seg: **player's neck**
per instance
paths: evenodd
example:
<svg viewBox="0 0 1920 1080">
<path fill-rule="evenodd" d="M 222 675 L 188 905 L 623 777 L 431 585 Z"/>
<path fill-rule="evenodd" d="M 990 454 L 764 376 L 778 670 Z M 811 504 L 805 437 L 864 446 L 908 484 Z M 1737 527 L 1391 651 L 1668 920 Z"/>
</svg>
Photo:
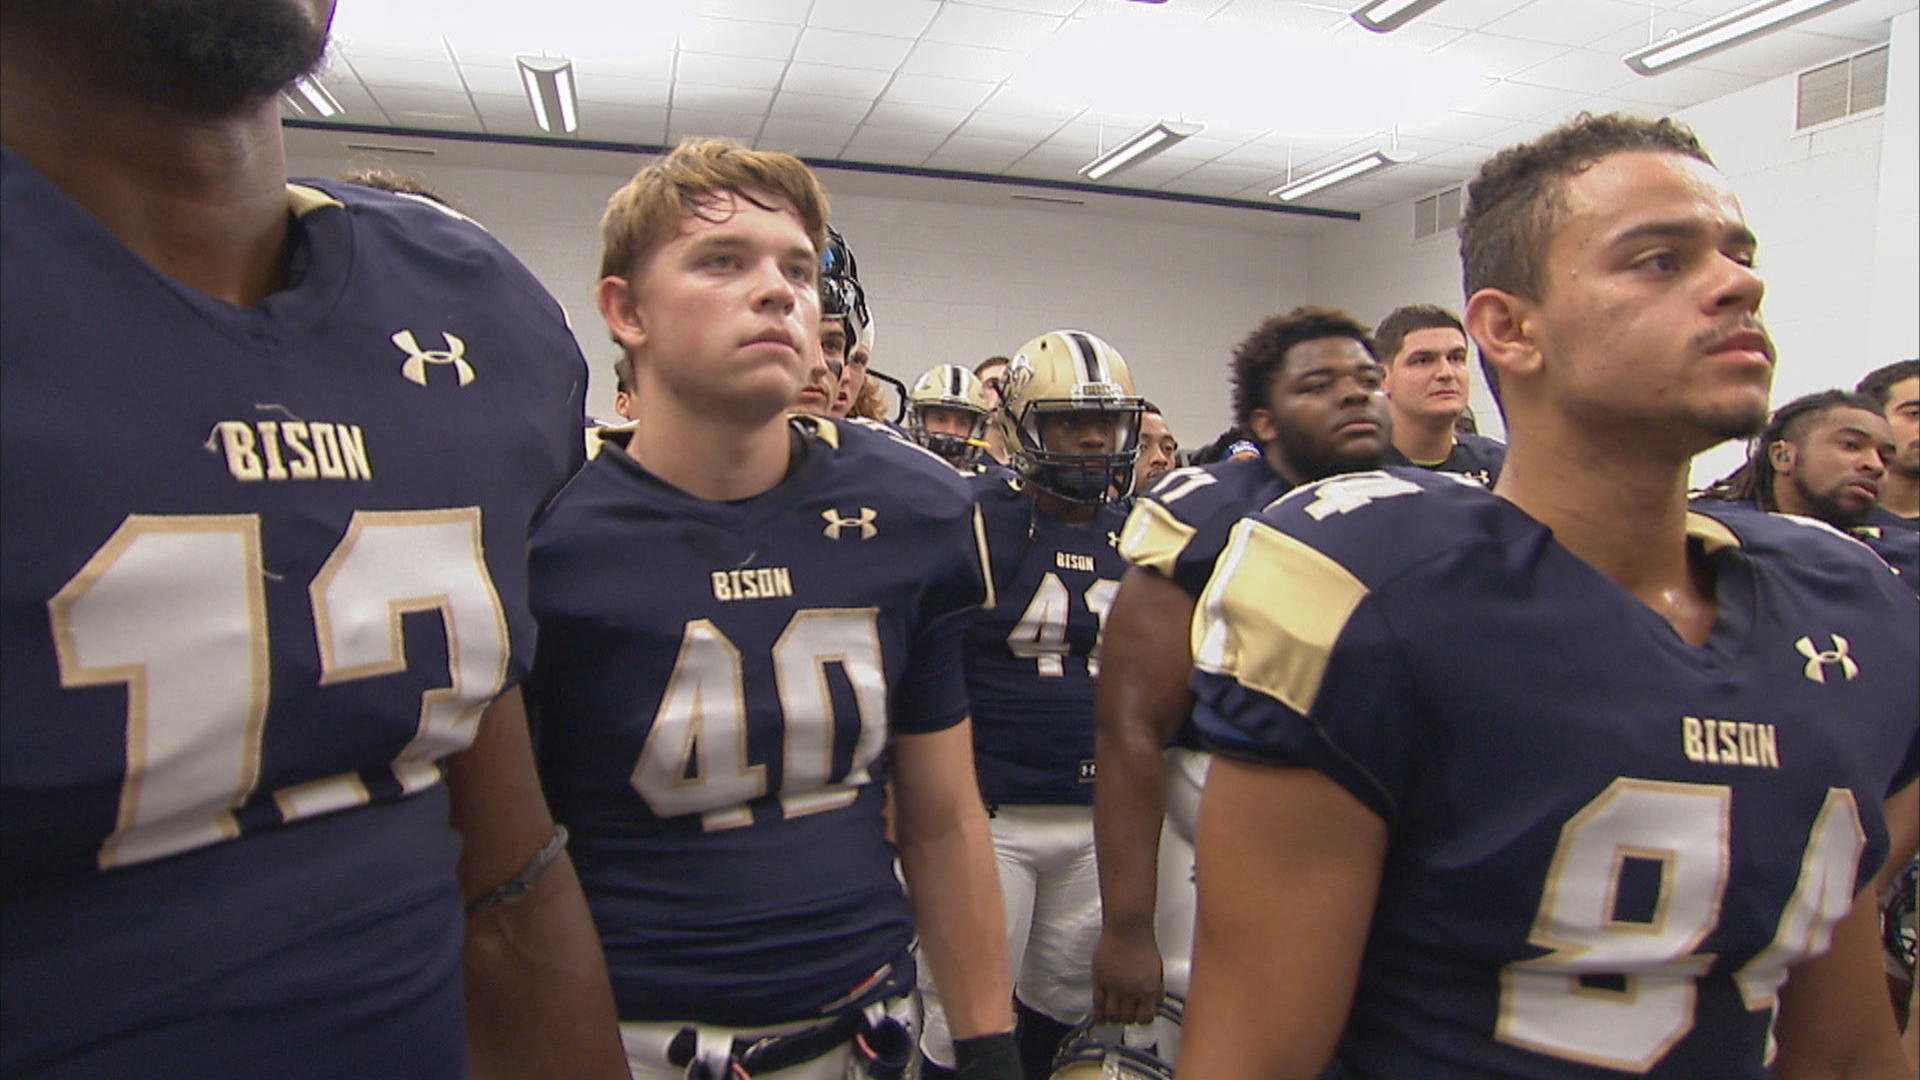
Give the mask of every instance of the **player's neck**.
<svg viewBox="0 0 1920 1080">
<path fill-rule="evenodd" d="M 784 479 L 790 464 L 790 443 L 785 416 L 757 425 L 739 425 L 698 415 L 692 407 L 672 405 L 665 408 L 641 408 L 635 432 L 625 447 L 629 456 L 655 477 L 695 497 L 713 501 L 730 501 L 753 497 L 772 489 Z M 639 401 L 648 400 L 644 390 Z"/>
<path fill-rule="evenodd" d="M 1920 477 L 1908 475 L 1889 467 L 1881 482 L 1879 504 L 1881 508 L 1897 516 L 1910 519 L 1920 517 Z"/>
<path fill-rule="evenodd" d="M 1392 441 L 1396 449 L 1410 461 L 1428 464 L 1443 461 L 1449 456 L 1455 443 L 1453 419 L 1441 417 L 1407 416 L 1396 413 L 1393 418 Z"/>
<path fill-rule="evenodd" d="M 269 96 L 232 115 L 216 118 L 195 117 L 92 76 L 58 49 L 38 42 L 25 26 L 10 25 L 0 44 L 0 110 L 5 114 L 4 143 L 95 218 L 130 249 L 162 273 L 190 287 L 243 307 L 256 303 L 283 283 L 289 227 L 284 154 L 274 99 Z"/>
<path fill-rule="evenodd" d="M 1055 520 L 1065 524 L 1079 524 L 1092 520 L 1097 510 L 1096 505 L 1070 501 L 1030 486 L 1028 490 L 1040 511 Z"/>
<path fill-rule="evenodd" d="M 1558 543 L 1662 616 L 1689 644 L 1703 644 L 1717 615 L 1710 579 L 1693 561 L 1686 536 L 1688 460 L 1670 461 L 1627 453 L 1619 446 L 1578 449 L 1562 440 L 1518 438 L 1512 441 L 1495 491 L 1551 530 Z"/>
</svg>

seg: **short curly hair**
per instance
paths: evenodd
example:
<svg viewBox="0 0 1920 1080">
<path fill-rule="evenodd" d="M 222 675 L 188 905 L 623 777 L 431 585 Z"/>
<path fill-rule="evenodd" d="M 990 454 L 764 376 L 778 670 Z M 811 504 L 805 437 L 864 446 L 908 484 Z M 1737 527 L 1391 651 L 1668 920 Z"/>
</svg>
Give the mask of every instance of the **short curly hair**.
<svg viewBox="0 0 1920 1080">
<path fill-rule="evenodd" d="M 1333 337 L 1347 337 L 1358 341 L 1370 356 L 1377 356 L 1369 329 L 1346 312 L 1327 307 L 1301 306 L 1283 315 L 1270 316 L 1234 349 L 1231 367 L 1233 412 L 1236 426 L 1246 430 L 1253 411 L 1267 407 L 1274 376 L 1283 366 L 1288 350 L 1303 342 Z"/>
<path fill-rule="evenodd" d="M 1908 359 L 1895 362 L 1876 369 L 1862 378 L 1855 388 L 1856 393 L 1867 395 L 1875 399 L 1884 411 L 1889 402 L 1893 385 L 1920 375 L 1920 360 Z"/>
<path fill-rule="evenodd" d="M 1539 299 L 1544 282 L 1544 254 L 1556 214 L 1562 207 L 1562 184 L 1611 154 L 1637 151 L 1678 154 L 1710 165 L 1714 164 L 1695 135 L 1685 126 L 1669 118 L 1650 120 L 1625 113 L 1591 114 L 1584 111 L 1557 128 L 1529 142 L 1505 149 L 1484 163 L 1467 188 L 1468 203 L 1458 227 L 1464 294 L 1470 297 L 1483 288 L 1495 288 L 1529 299 Z"/>
</svg>

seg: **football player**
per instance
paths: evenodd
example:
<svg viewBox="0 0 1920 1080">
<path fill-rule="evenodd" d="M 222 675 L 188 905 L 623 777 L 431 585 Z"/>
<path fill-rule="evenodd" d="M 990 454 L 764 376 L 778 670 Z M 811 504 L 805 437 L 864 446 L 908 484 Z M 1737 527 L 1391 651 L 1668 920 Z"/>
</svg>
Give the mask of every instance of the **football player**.
<svg viewBox="0 0 1920 1080">
<path fill-rule="evenodd" d="M 869 419 L 878 419 L 873 401 L 866 401 L 870 408 L 864 412 L 857 407 L 877 393 L 866 386 L 875 328 L 858 273 L 857 263 L 843 236 L 829 226 L 827 243 L 822 252 L 821 294 L 823 335 L 832 323 L 837 322 L 844 333 L 840 362 L 833 365 L 837 375 L 827 415 L 835 417 L 860 416 Z"/>
<path fill-rule="evenodd" d="M 990 407 L 979 379 L 960 365 L 945 364 L 935 366 L 922 374 L 910 388 L 905 417 L 905 430 L 914 441 L 943 458 L 964 474 L 977 473 L 979 457 L 986 446 L 985 431 L 989 421 Z"/>
<path fill-rule="evenodd" d="M 605 947 L 630 1064 L 637 1078 L 891 1076 L 910 1063 L 914 933 L 942 984 L 968 1066 L 1000 1080 L 1016 1075 L 1002 926 L 984 810 L 975 784 L 960 648 L 966 618 L 985 596 L 980 535 L 966 486 L 942 461 L 882 429 L 788 412 L 820 326 L 818 247 L 825 241 L 825 195 L 801 161 L 716 140 L 688 140 L 613 195 L 604 218 L 599 311 L 633 363 L 638 424 L 621 452 L 603 451 L 554 502 L 533 535 L 531 595 L 541 630 L 531 694 L 540 718 L 540 761 L 556 816 L 572 830 L 583 881 Z M 912 895 L 903 893 L 882 817 L 891 780 L 899 859 Z"/>
<path fill-rule="evenodd" d="M 976 615 L 966 637 L 966 668 L 980 790 L 988 805 L 1007 919 L 1007 956 L 1012 966 L 1026 1075 L 1044 1077 L 1063 1036 L 1090 1010 L 1090 956 L 1100 923 L 1092 829 L 1094 684 L 1100 669 L 1100 627 L 1124 569 L 1115 547 L 1133 471 L 1142 403 L 1119 351 L 1092 334 L 1068 329 L 1042 335 L 1016 351 L 1006 371 L 997 421 L 1012 452 L 1013 477 L 995 469 L 972 479 L 989 540 L 994 603 Z M 931 994 L 923 1049 L 933 1066 L 953 1066 L 937 996 Z"/>
<path fill-rule="evenodd" d="M 973 368 L 974 374 L 980 379 L 990 408 L 997 409 L 1001 402 L 1001 391 L 1009 358 L 1002 356 L 993 356 L 982 361 Z M 986 437 L 988 444 L 986 454 L 996 464 L 1005 466 L 1009 462 L 1008 449 L 1003 440 L 1002 428 L 996 423 L 988 424 Z"/>
<path fill-rule="evenodd" d="M 275 93 L 320 58 L 331 5 L 265 0 L 97 2 L 0 6 L 0 357 L 4 357 L 0 697 L 0 864 L 6 867 L 0 940 L 0 1072 L 10 1077 L 461 1077 L 475 1075 L 624 1076 L 603 962 L 565 852 L 537 785 L 518 688 L 532 649 L 524 549 L 531 518 L 582 460 L 584 363 L 557 303 L 475 223 L 428 201 L 331 181 L 287 182 Z"/>
<path fill-rule="evenodd" d="M 1197 950 L 1179 1071 L 1202 1078 L 1317 1077 L 1330 1060 L 1346 1077 L 1897 1076 L 1907 1072 L 1886 1005 L 1870 879 L 1887 852 L 1886 799 L 1910 797 L 1920 751 L 1920 628 L 1910 595 L 1865 548 L 1823 527 L 1725 504 L 1690 514 L 1684 484 L 1695 453 L 1762 427 L 1775 353 L 1761 322 L 1755 239 L 1730 188 L 1692 135 L 1673 121 L 1584 114 L 1481 167 L 1460 229 L 1469 329 L 1496 380 L 1511 442 L 1497 489 L 1412 470 L 1338 477 L 1301 488 L 1235 528 L 1199 603 L 1193 632 L 1197 723 L 1215 755 L 1199 816 Z M 1475 663 L 1461 663 L 1460 641 L 1477 642 Z"/>
<path fill-rule="evenodd" d="M 1880 527 L 1920 530 L 1920 360 L 1909 359 L 1883 366 L 1866 375 L 1856 387 L 1856 392 L 1872 397 L 1880 406 L 1895 438 L 1895 450 L 1887 459 L 1887 473 L 1882 482 L 1879 506 L 1869 523 Z"/>
<path fill-rule="evenodd" d="M 1196 600 L 1233 523 L 1301 483 L 1381 465 L 1389 424 L 1381 374 L 1365 327 L 1341 311 L 1305 306 L 1268 319 L 1237 346 L 1231 363 L 1235 424 L 1260 437 L 1264 455 L 1178 470 L 1136 503 L 1121 534 L 1120 553 L 1129 565 L 1108 616 L 1102 653 L 1107 659 L 1096 693 L 1098 784 L 1094 801 L 1102 903 L 1102 932 L 1093 957 L 1096 1018 L 1137 1025 L 1155 1021 L 1163 993 L 1186 995 L 1193 922 L 1192 852 L 1195 813 L 1208 762 L 1190 722 L 1188 627 Z M 1156 1022 L 1158 1052 L 1170 1061 L 1177 1053 L 1177 1031 Z"/>
<path fill-rule="evenodd" d="M 1140 450 L 1136 461 L 1133 491 L 1143 494 L 1172 468 L 1177 458 L 1178 443 L 1159 408 L 1150 401 L 1144 403 L 1141 422 Z"/>
<path fill-rule="evenodd" d="M 1392 415 L 1392 440 L 1385 463 L 1469 475 L 1490 487 L 1498 479 L 1506 448 L 1497 440 L 1474 433 L 1461 433 L 1457 423 L 1468 414 L 1469 354 L 1466 334 L 1457 316 L 1436 305 L 1418 304 L 1397 308 L 1383 319 L 1374 333 L 1375 348 L 1386 370 L 1386 391 Z"/>
<path fill-rule="evenodd" d="M 1793 514 L 1821 521 L 1866 543 L 1902 576 L 1908 587 L 1920 592 L 1920 536 L 1907 529 L 1870 524 L 1895 446 L 1889 425 L 1875 400 L 1865 395 L 1833 390 L 1803 396 L 1777 409 L 1755 442 L 1748 461 L 1704 493 L 1710 497 L 1748 503 L 1762 510 Z"/>
</svg>

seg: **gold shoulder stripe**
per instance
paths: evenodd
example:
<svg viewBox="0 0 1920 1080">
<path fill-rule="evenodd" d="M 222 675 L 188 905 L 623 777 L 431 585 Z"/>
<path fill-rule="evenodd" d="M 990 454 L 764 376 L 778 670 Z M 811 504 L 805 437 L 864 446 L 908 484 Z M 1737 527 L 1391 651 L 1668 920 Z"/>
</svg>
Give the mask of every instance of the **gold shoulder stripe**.
<svg viewBox="0 0 1920 1080">
<path fill-rule="evenodd" d="M 1245 687 L 1271 697 L 1301 715 L 1307 715 L 1320 690 L 1335 642 L 1369 590 L 1349 571 L 1313 547 L 1250 518 L 1237 523 L 1212 579 L 1203 593 L 1191 631 L 1195 667 L 1231 677 Z"/>
<path fill-rule="evenodd" d="M 1686 518 L 1686 532 L 1689 537 L 1700 541 L 1707 552 L 1711 553 L 1724 548 L 1741 546 L 1738 535 L 1723 522 L 1703 514 L 1689 511 Z"/>
<path fill-rule="evenodd" d="M 983 515 L 977 502 L 972 509 L 972 521 L 980 570 L 984 583 L 983 609 L 992 609 L 997 605 L 997 599 L 988 540 Z"/>
<path fill-rule="evenodd" d="M 296 217 L 301 217 L 312 211 L 326 207 L 341 208 L 345 205 L 323 191 L 308 186 L 289 183 L 286 187 L 289 208 Z"/>
<path fill-rule="evenodd" d="M 1118 551 L 1128 563 L 1149 568 L 1171 579 L 1176 561 L 1197 530 L 1178 519 L 1161 504 L 1149 499 L 1138 500 L 1122 527 Z"/>
<path fill-rule="evenodd" d="M 804 427 L 809 429 L 809 433 L 832 449 L 838 450 L 840 446 L 839 432 L 837 426 L 829 419 L 815 414 L 795 412 L 787 413 L 789 420 L 797 421 Z"/>
</svg>

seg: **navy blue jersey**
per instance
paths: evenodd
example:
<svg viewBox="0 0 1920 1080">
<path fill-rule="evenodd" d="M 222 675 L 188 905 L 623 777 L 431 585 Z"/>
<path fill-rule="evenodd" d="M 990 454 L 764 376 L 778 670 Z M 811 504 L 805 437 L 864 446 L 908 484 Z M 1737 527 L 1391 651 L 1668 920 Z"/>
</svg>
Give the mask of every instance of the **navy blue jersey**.
<svg viewBox="0 0 1920 1080">
<path fill-rule="evenodd" d="M 1909 532 L 1920 532 L 1920 518 L 1909 518 L 1898 515 L 1881 506 L 1876 506 L 1869 516 L 1866 525 L 1887 530 L 1902 529 Z"/>
<path fill-rule="evenodd" d="M 1312 768 L 1332 778 L 1388 823 L 1390 842 L 1355 1004 L 1336 1057 L 1351 1077 L 1562 1078 L 1617 1076 L 1761 1078 L 1774 998 L 1789 965 L 1818 950 L 1887 848 L 1881 802 L 1917 770 L 1915 699 L 1920 693 L 1920 628 L 1910 595 L 1867 551 L 1827 530 L 1730 504 L 1703 503 L 1689 519 L 1690 541 L 1714 572 L 1719 616 L 1704 646 L 1687 645 L 1660 616 L 1556 543 L 1546 527 L 1476 484 L 1409 470 L 1348 475 L 1304 487 L 1236 527 L 1198 609 L 1194 632 L 1199 723 L 1211 749 L 1234 757 Z M 1461 665 L 1459 642 L 1479 642 L 1473 665 Z"/>
<path fill-rule="evenodd" d="M 614 448 L 598 455 L 561 494 L 534 532 L 531 593 L 541 635 L 528 697 L 538 715 L 540 765 L 550 803 L 572 833 L 571 852 L 603 941 L 621 1019 L 761 1026 L 813 1017 L 845 1003 L 864 979 L 888 965 L 908 981 L 911 920 L 882 830 L 890 736 L 942 730 L 964 719 L 967 709 L 959 649 L 966 613 L 983 600 L 981 536 L 963 482 L 942 459 L 868 426 L 795 416 L 791 429 L 796 463 L 784 483 L 737 503 L 702 500 L 670 487 Z"/>
<path fill-rule="evenodd" d="M 1920 533 L 1900 526 L 1885 526 L 1872 522 L 1850 530 L 1851 534 L 1867 546 L 1901 577 L 1907 587 L 1920 593 Z"/>
<path fill-rule="evenodd" d="M 1064 524 L 1040 510 L 1018 477 L 992 469 L 969 480 L 985 524 L 996 603 L 976 614 L 966 636 L 967 687 L 973 710 L 975 758 L 983 796 L 990 805 L 1091 805 L 1094 776 L 1094 689 L 1099 670 L 1099 633 L 1125 567 L 1116 549 L 1127 504 L 1104 504 L 1085 523 Z"/>
<path fill-rule="evenodd" d="M 1239 520 L 1285 494 L 1292 486 L 1261 457 L 1234 459 L 1171 471 L 1135 504 L 1121 532 L 1120 555 L 1129 563 L 1156 571 L 1195 598 L 1202 592 L 1232 527 Z M 1171 744 L 1197 750 L 1202 747 L 1193 720 L 1188 716 L 1174 735 Z"/>
<path fill-rule="evenodd" d="M 462 923 L 439 759 L 468 745 L 487 702 L 520 679 L 532 641 L 523 550 L 531 518 L 580 462 L 584 364 L 558 307 L 519 264 L 474 223 L 419 200 L 330 183 L 288 187 L 296 234 L 296 280 L 251 309 L 234 308 L 159 275 L 15 155 L 0 155 L 0 325 L 5 573 L 0 574 L 0 861 L 4 874 L 4 1074 L 84 1076 L 459 1076 L 465 1071 L 458 969 Z"/>
<path fill-rule="evenodd" d="M 1238 520 L 1285 494 L 1292 486 L 1262 458 L 1245 458 L 1173 470 L 1136 502 L 1121 533 L 1119 552 L 1128 563 L 1153 569 L 1196 598 L 1202 591 L 1231 528 Z"/>
<path fill-rule="evenodd" d="M 1410 460 L 1393 445 L 1389 444 L 1383 461 L 1384 465 L 1421 468 L 1430 471 L 1446 472 L 1469 476 L 1490 488 L 1498 480 L 1506 454 L 1506 444 L 1488 437 L 1470 434 L 1455 434 L 1455 443 L 1445 459 L 1435 463 L 1417 463 Z"/>
</svg>

